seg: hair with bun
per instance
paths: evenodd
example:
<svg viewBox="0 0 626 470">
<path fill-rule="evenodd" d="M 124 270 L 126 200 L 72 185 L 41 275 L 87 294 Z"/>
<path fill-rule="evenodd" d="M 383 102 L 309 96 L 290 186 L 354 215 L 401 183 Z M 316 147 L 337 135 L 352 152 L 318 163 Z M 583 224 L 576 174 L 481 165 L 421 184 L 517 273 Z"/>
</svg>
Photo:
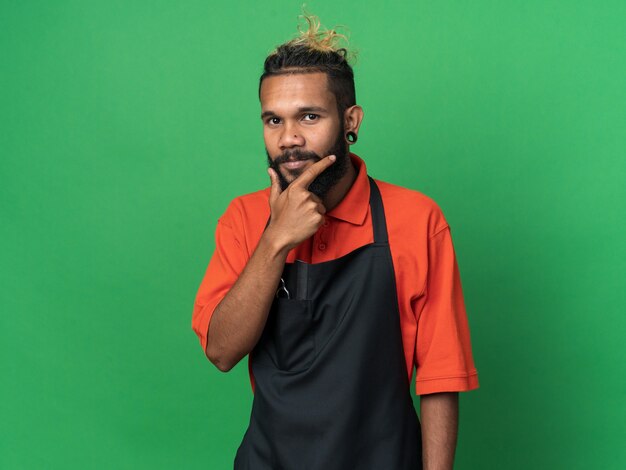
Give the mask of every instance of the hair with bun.
<svg viewBox="0 0 626 470">
<path fill-rule="evenodd" d="M 355 105 L 356 101 L 353 70 L 348 61 L 355 58 L 356 54 L 341 46 L 342 40 L 347 43 L 347 37 L 333 29 L 321 31 L 319 18 L 305 12 L 302 16 L 308 24 L 308 29 L 304 32 L 298 24 L 299 35 L 293 39 L 279 46 L 270 53 L 265 60 L 263 73 L 259 81 L 259 98 L 262 83 L 265 78 L 278 75 L 322 72 L 327 74 L 329 88 L 336 98 L 339 117 L 343 118 L 344 111 L 349 107 Z"/>
</svg>

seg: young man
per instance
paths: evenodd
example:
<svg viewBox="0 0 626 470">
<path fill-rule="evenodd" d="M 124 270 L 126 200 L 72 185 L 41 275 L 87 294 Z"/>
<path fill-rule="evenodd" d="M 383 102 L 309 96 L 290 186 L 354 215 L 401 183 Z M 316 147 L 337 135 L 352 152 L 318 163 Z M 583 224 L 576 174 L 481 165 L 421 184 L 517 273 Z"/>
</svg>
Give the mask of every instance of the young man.
<svg viewBox="0 0 626 470">
<path fill-rule="evenodd" d="M 209 360 L 222 371 L 228 371 L 247 355 L 254 398 L 250 422 L 235 459 L 235 469 L 373 469 L 452 469 L 456 444 L 459 392 L 479 387 L 472 356 L 468 324 L 450 229 L 437 203 L 421 193 L 369 177 L 363 160 L 348 149 L 356 142 L 364 111 L 355 102 L 353 71 L 346 58 L 347 50 L 335 47 L 335 31 L 319 32 L 316 19 L 308 17 L 309 31 L 281 46 L 266 59 L 259 92 L 271 187 L 234 198 L 216 225 L 216 249 L 198 291 L 191 323 Z M 413 406 L 409 381 L 416 366 L 416 392 L 420 397 L 421 425 Z"/>
</svg>

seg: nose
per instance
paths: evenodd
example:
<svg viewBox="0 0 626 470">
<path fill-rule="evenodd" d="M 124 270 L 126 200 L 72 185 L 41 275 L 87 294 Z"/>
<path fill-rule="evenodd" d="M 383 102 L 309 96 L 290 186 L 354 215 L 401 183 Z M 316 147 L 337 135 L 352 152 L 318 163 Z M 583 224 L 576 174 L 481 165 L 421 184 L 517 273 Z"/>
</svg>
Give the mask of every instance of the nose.
<svg viewBox="0 0 626 470">
<path fill-rule="evenodd" d="M 296 126 L 285 124 L 285 125 L 281 134 L 279 143 L 279 147 L 283 150 L 294 147 L 299 147 L 304 146 L 305 142 L 304 138 L 298 130 Z"/>
</svg>

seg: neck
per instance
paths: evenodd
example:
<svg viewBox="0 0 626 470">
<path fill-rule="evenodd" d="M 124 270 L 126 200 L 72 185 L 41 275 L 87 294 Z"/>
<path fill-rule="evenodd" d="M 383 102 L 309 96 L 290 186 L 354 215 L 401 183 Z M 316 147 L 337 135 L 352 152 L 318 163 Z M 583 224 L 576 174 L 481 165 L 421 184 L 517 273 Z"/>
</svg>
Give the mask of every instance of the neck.
<svg viewBox="0 0 626 470">
<path fill-rule="evenodd" d="M 347 172 L 336 185 L 333 186 L 327 193 L 323 199 L 323 203 L 327 212 L 331 210 L 338 205 L 348 192 L 357 177 L 357 172 L 351 159 L 350 159 Z"/>
</svg>

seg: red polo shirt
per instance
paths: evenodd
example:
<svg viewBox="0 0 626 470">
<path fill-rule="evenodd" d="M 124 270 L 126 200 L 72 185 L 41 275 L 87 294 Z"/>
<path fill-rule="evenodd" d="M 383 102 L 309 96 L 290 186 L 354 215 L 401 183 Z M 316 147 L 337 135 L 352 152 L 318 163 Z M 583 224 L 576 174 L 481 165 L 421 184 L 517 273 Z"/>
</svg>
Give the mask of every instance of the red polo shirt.
<svg viewBox="0 0 626 470">
<path fill-rule="evenodd" d="M 478 378 L 472 355 L 469 330 L 459 273 L 449 226 L 437 204 L 423 193 L 374 179 L 382 196 L 395 275 L 406 368 L 409 381 L 416 366 L 416 395 L 449 391 L 466 391 L 478 388 Z M 268 188 L 234 198 L 218 221 L 215 236 L 215 250 L 197 293 L 192 316 L 192 326 L 205 352 L 210 320 L 215 308 L 236 281 L 258 244 L 270 214 Z M 310 263 L 319 263 L 343 256 L 359 247 L 373 242 L 372 220 L 369 204 L 369 184 L 365 162 L 352 152 L 350 157 L 359 174 L 347 194 L 337 206 L 325 214 L 325 222 L 314 235 L 290 251 L 285 262 L 293 262 L 297 259 Z M 254 392 L 254 377 L 249 363 L 250 380 Z"/>
</svg>

